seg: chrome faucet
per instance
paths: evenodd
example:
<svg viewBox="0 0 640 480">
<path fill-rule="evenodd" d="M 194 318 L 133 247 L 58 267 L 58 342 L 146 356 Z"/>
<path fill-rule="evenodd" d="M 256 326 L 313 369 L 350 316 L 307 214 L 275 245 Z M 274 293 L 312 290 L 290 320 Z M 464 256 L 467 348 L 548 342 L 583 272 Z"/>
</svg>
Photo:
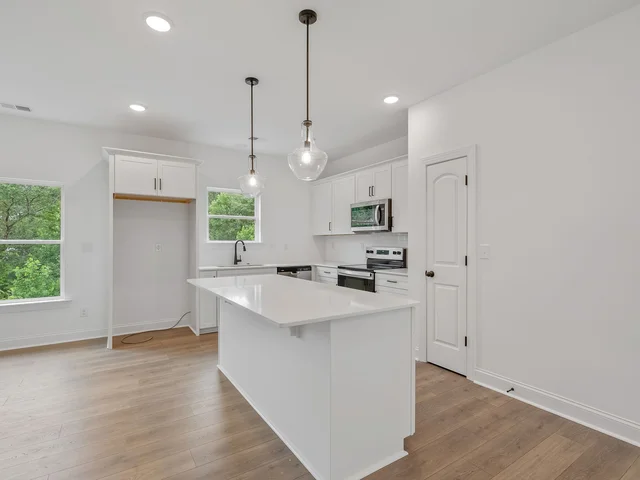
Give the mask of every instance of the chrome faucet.
<svg viewBox="0 0 640 480">
<path fill-rule="evenodd" d="M 234 265 L 237 265 L 240 261 L 241 263 L 242 259 L 241 256 L 238 256 L 237 247 L 238 247 L 238 243 L 242 243 L 243 247 L 243 251 L 247 252 L 246 251 L 246 247 L 245 244 L 243 240 L 238 240 L 235 242 L 234 249 Z"/>
</svg>

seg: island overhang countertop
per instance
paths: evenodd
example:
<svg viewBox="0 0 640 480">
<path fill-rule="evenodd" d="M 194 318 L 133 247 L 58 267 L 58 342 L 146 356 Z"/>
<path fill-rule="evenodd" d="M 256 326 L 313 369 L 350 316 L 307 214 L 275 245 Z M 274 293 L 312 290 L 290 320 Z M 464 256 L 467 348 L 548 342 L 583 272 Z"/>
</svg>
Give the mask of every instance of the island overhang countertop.
<svg viewBox="0 0 640 480">
<path fill-rule="evenodd" d="M 197 287 L 208 291 L 232 304 L 252 312 L 281 328 L 287 328 L 375 313 L 402 309 L 412 307 L 420 303 L 414 300 L 383 294 L 379 294 L 271 274 L 273 275 L 260 275 L 214 278 L 187 279 L 189 283 Z"/>
</svg>

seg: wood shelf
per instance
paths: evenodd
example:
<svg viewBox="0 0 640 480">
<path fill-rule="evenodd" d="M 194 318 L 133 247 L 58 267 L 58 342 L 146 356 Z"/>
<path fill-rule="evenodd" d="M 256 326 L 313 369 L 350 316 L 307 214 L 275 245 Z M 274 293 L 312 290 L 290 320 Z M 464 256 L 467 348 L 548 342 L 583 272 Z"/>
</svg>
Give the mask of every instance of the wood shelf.
<svg viewBox="0 0 640 480">
<path fill-rule="evenodd" d="M 192 202 L 192 199 L 184 198 L 177 198 L 154 196 L 137 195 L 127 194 L 121 194 L 113 193 L 113 199 L 124 200 L 151 201 L 156 202 L 175 203 L 188 204 Z"/>
</svg>

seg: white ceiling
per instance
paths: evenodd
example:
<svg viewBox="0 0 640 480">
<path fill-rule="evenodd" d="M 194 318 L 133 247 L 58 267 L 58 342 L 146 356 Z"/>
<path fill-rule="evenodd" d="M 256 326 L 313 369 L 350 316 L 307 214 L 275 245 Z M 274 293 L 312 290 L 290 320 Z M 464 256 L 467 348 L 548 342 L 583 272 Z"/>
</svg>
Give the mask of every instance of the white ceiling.
<svg viewBox="0 0 640 480">
<path fill-rule="evenodd" d="M 243 149 L 249 135 L 249 89 L 243 78 L 253 74 L 261 80 L 255 90 L 257 153 L 284 154 L 298 146 L 299 124 L 304 119 L 304 27 L 296 18 L 302 8 L 316 8 L 320 20 L 311 29 L 311 117 L 316 128 L 317 144 L 335 158 L 406 135 L 407 107 L 618 12 L 638 4 L 640 0 L 366 0 L 0 0 L 0 101 L 28 105 L 33 113 L 4 113 L 107 128 L 131 133 Z M 169 34 L 157 34 L 146 27 L 142 14 L 149 11 L 164 12 L 175 26 Z M 127 105 L 138 101 L 150 107 L 144 114 L 134 114 Z M 397 92 L 401 102 L 392 106 L 383 104 L 382 97 Z"/>
</svg>

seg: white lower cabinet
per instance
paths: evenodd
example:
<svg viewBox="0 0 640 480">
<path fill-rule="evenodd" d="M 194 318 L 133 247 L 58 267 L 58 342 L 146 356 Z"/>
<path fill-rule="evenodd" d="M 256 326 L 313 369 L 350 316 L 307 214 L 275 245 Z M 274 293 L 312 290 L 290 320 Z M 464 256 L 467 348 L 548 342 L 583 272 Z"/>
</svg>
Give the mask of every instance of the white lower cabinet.
<svg viewBox="0 0 640 480">
<path fill-rule="evenodd" d="M 198 296 L 199 314 L 199 327 L 200 333 L 206 333 L 212 329 L 217 328 L 218 322 L 217 301 L 213 294 L 208 294 L 200 289 L 196 290 Z M 200 278 L 214 278 L 218 275 L 216 271 L 204 271 L 199 273 Z"/>
<path fill-rule="evenodd" d="M 244 276 L 256 275 L 275 274 L 277 273 L 277 269 L 272 267 L 258 268 L 248 268 L 236 267 L 232 269 L 222 270 L 217 271 L 217 277 Z"/>
<path fill-rule="evenodd" d="M 393 294 L 403 296 L 408 296 L 408 276 L 400 275 L 395 275 L 376 273 L 375 284 L 376 293 L 380 293 Z"/>
<path fill-rule="evenodd" d="M 217 331 L 218 323 L 218 317 L 219 307 L 217 298 L 213 295 L 201 291 L 201 289 L 197 289 L 199 312 L 199 325 L 200 333 L 207 333 Z M 255 275 L 270 274 L 277 274 L 277 268 L 247 268 L 237 267 L 232 269 L 213 271 L 201 271 L 199 277 L 202 278 L 208 278 Z"/>
<path fill-rule="evenodd" d="M 321 283 L 329 284 L 333 285 L 337 285 L 337 268 L 333 267 L 317 266 L 315 268 L 315 281 Z"/>
</svg>

